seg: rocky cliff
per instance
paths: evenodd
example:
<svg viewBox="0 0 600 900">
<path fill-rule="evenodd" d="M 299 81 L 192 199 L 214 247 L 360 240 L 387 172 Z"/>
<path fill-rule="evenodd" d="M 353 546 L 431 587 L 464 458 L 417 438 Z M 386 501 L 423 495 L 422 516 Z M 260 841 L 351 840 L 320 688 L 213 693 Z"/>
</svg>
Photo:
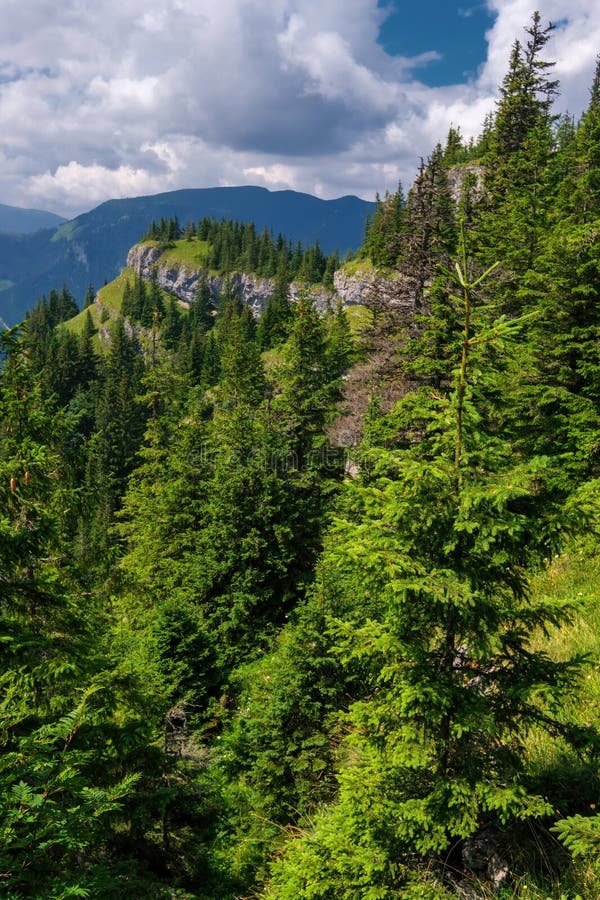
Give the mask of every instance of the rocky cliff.
<svg viewBox="0 0 600 900">
<path fill-rule="evenodd" d="M 363 304 L 372 305 L 376 297 L 383 303 L 410 307 L 412 303 L 410 285 L 399 277 L 383 277 L 374 270 L 360 271 L 353 275 L 341 269 L 334 274 L 334 290 L 328 290 L 319 285 L 312 285 L 309 290 L 315 301 L 317 308 L 323 311 L 330 305 L 336 305 L 340 300 L 344 307 Z M 223 288 L 224 277 L 178 263 L 165 262 L 161 249 L 153 244 L 136 244 L 130 251 L 127 260 L 127 266 L 146 279 L 155 275 L 161 287 L 175 296 L 186 305 L 192 302 L 200 278 L 205 275 L 212 297 L 216 301 Z M 276 287 L 273 280 L 251 274 L 236 272 L 229 277 L 230 285 L 244 303 L 250 307 L 254 315 L 259 319 Z M 303 287 L 298 282 L 290 285 L 290 298 L 294 303 Z"/>
<path fill-rule="evenodd" d="M 200 277 L 204 274 L 214 301 L 216 301 L 222 290 L 224 282 L 223 276 L 208 273 L 202 270 L 191 268 L 182 263 L 176 265 L 161 261 L 162 252 L 159 247 L 149 244 L 137 244 L 130 250 L 127 260 L 127 266 L 146 279 L 155 274 L 159 284 L 165 290 L 174 295 L 185 304 L 192 303 Z M 269 298 L 274 290 L 274 282 L 268 279 L 242 273 L 233 273 L 230 277 L 230 285 L 244 303 L 249 306 L 258 318 L 264 309 Z"/>
<path fill-rule="evenodd" d="M 335 298 L 341 300 L 343 307 L 355 305 L 364 305 L 374 308 L 405 308 L 411 310 L 414 306 L 414 294 L 415 288 L 413 280 L 399 273 L 392 275 L 384 275 L 371 268 L 357 271 L 353 273 L 342 268 L 334 273 Z"/>
</svg>

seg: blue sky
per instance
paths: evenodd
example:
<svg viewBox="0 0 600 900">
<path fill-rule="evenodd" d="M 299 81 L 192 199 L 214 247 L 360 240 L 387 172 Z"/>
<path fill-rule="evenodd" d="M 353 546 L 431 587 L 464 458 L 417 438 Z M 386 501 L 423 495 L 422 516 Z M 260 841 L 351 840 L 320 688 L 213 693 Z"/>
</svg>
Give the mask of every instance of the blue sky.
<svg viewBox="0 0 600 900">
<path fill-rule="evenodd" d="M 392 9 L 380 31 L 379 42 L 388 53 L 394 55 L 413 56 L 433 51 L 439 56 L 419 69 L 418 76 L 426 84 L 432 87 L 458 83 L 476 78 L 477 70 L 486 62 L 487 46 L 485 34 L 495 21 L 495 14 L 483 3 L 470 3 L 466 0 L 461 6 L 439 0 L 420 2 L 379 3 L 382 9 Z"/>
<path fill-rule="evenodd" d="M 532 0 L 486 0 L 482 3 L 427 0 L 371 0 L 118 0 L 60 0 L 0 0 L 0 203 L 48 209 L 70 217 L 113 197 L 136 196 L 187 187 L 256 184 L 275 190 L 290 188 L 328 198 L 354 194 L 369 199 L 402 182 L 408 189 L 420 162 L 447 133 L 450 125 L 459 126 L 465 138 L 479 134 L 485 115 L 493 110 L 514 39 L 523 37 L 532 13 Z M 544 22 L 552 19 L 560 23 L 547 50 L 562 88 L 556 109 L 579 115 L 587 103 L 600 41 L 600 2 L 592 0 L 534 0 Z"/>
</svg>

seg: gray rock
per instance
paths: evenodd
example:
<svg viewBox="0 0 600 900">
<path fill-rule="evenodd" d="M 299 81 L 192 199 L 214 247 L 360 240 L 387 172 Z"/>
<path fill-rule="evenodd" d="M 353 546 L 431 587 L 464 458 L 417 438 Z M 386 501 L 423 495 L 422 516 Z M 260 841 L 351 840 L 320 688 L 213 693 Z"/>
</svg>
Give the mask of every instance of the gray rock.
<svg viewBox="0 0 600 900">
<path fill-rule="evenodd" d="M 400 274 L 386 277 L 373 270 L 351 276 L 342 269 L 334 273 L 334 291 L 318 285 L 307 286 L 294 281 L 290 286 L 289 294 L 291 302 L 297 302 L 301 292 L 307 290 L 314 299 L 317 309 L 322 312 L 340 302 L 345 307 L 364 304 L 372 306 L 376 297 L 380 304 L 410 308 L 414 304 L 410 280 Z M 137 244 L 130 250 L 126 265 L 145 278 L 149 278 L 155 274 L 161 287 L 178 298 L 185 305 L 189 305 L 193 300 L 199 280 L 204 274 L 214 302 L 220 295 L 225 279 L 218 275 L 212 275 L 205 270 L 194 269 L 185 265 L 171 266 L 159 263 L 162 252 L 160 248 L 149 244 Z M 250 307 L 256 318 L 260 317 L 275 289 L 275 282 L 271 279 L 236 271 L 229 278 L 230 285 L 244 303 Z"/>
<path fill-rule="evenodd" d="M 492 884 L 495 889 L 499 888 L 508 876 L 509 872 L 508 864 L 500 855 L 493 835 L 490 829 L 485 828 L 481 831 L 465 841 L 462 850 L 462 858 L 465 868 L 481 879 Z"/>
<path fill-rule="evenodd" d="M 205 270 L 193 269 L 183 264 L 176 266 L 160 265 L 161 249 L 150 244 L 137 244 L 130 250 L 127 260 L 127 266 L 146 279 L 155 274 L 159 284 L 166 291 L 174 295 L 185 305 L 189 305 L 193 300 L 199 280 L 204 274 L 214 303 L 222 291 L 225 279 L 218 275 L 212 275 Z M 229 278 L 230 287 L 239 297 L 244 304 L 250 307 L 256 318 L 260 317 L 275 289 L 275 282 L 271 279 L 236 271 Z M 316 301 L 317 309 L 325 310 L 332 299 L 334 293 L 317 286 L 313 286 L 308 289 Z M 295 302 L 304 288 L 301 284 L 293 283 L 290 287 L 290 299 Z"/>
</svg>

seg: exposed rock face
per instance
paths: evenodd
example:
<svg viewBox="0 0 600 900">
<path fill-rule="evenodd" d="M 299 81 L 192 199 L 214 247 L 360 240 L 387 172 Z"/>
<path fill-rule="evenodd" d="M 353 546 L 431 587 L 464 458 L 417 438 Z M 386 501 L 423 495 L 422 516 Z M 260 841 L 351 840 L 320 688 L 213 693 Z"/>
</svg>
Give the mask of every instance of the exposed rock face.
<svg viewBox="0 0 600 900">
<path fill-rule="evenodd" d="M 371 305 L 376 304 L 398 306 L 410 308 L 413 302 L 410 282 L 405 276 L 383 277 L 374 270 L 351 275 L 340 269 L 334 275 L 334 290 L 330 291 L 321 286 L 311 286 L 310 291 L 318 310 L 323 311 L 340 301 L 344 307 L 361 304 Z M 160 263 L 161 248 L 147 244 L 138 244 L 130 250 L 126 265 L 147 279 L 155 274 L 161 287 L 176 296 L 185 304 L 192 303 L 202 272 L 183 265 L 171 266 Z M 268 278 L 242 273 L 233 273 L 230 277 L 230 285 L 244 303 L 250 307 L 254 315 L 259 318 L 275 288 L 274 281 Z M 212 298 L 216 301 L 223 288 L 224 277 L 205 273 Z M 296 302 L 304 286 L 297 283 L 291 283 L 289 295 L 292 302 Z"/>
<path fill-rule="evenodd" d="M 147 244 L 135 244 L 130 250 L 127 257 L 127 267 L 131 268 L 140 274 L 146 277 L 149 275 L 152 268 L 161 255 L 161 250 L 157 247 Z"/>
<path fill-rule="evenodd" d="M 357 305 L 361 303 L 361 299 L 366 289 L 373 286 L 374 277 L 367 275 L 350 275 L 342 270 L 339 270 L 334 273 L 334 285 L 337 296 L 341 299 L 343 306 Z"/>
<path fill-rule="evenodd" d="M 171 267 L 157 264 L 163 252 L 159 247 L 146 244 L 137 244 L 130 250 L 127 259 L 127 266 L 145 278 L 149 278 L 155 273 L 161 287 L 176 296 L 185 303 L 191 303 L 193 299 L 200 274 L 197 270 L 188 269 L 185 265 Z M 212 292 L 213 287 L 209 278 L 209 282 Z"/>
<path fill-rule="evenodd" d="M 161 250 L 157 247 L 145 244 L 138 244 L 130 250 L 127 260 L 127 266 L 146 278 L 155 273 L 159 284 L 165 290 L 175 295 L 184 303 L 188 304 L 193 301 L 197 286 L 203 272 L 199 270 L 188 268 L 183 264 L 171 267 L 160 263 Z M 232 273 L 229 280 L 230 286 L 238 295 L 243 303 L 249 306 L 255 316 L 259 319 L 266 306 L 268 300 L 275 290 L 274 280 L 244 273 Z M 204 272 L 214 303 L 223 289 L 225 279 L 221 276 Z M 328 293 L 322 289 L 316 288 L 312 291 L 318 306 L 326 307 Z M 290 291 L 291 300 L 297 299 L 300 289 L 299 285 L 292 285 Z"/>
<path fill-rule="evenodd" d="M 466 179 L 472 179 L 474 182 L 474 198 L 480 199 L 483 191 L 484 166 L 473 163 L 468 163 L 451 167 L 448 172 L 450 187 L 454 201 L 458 204 L 461 196 Z"/>
<path fill-rule="evenodd" d="M 403 307 L 412 308 L 414 304 L 414 286 L 412 280 L 406 276 L 399 273 L 391 277 L 385 277 L 373 270 L 368 270 L 354 275 L 350 275 L 342 269 L 334 272 L 335 297 L 340 299 L 344 307 L 355 305 Z"/>
</svg>

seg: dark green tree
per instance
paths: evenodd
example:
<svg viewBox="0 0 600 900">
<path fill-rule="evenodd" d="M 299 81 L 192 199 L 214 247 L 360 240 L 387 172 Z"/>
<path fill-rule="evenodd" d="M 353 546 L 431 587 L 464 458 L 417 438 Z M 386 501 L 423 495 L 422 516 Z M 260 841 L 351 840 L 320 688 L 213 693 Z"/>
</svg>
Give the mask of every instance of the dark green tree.
<svg viewBox="0 0 600 900">
<path fill-rule="evenodd" d="M 419 859 L 429 865 L 481 829 L 551 813 L 545 798 L 526 786 L 522 737 L 530 726 L 568 731 L 560 722 L 560 687 L 565 688 L 574 671 L 571 663 L 556 663 L 529 645 L 532 627 L 562 620 L 564 609 L 531 602 L 526 569 L 544 560 L 553 542 L 558 511 L 544 490 L 544 459 L 521 460 L 503 438 L 483 430 L 471 389 L 472 355 L 489 339 L 508 341 L 514 326 L 499 321 L 491 334 L 478 333 L 471 318 L 471 297 L 486 276 L 471 281 L 466 253 L 456 269 L 463 304 L 463 337 L 457 348 L 457 369 L 451 397 L 438 399 L 425 419 L 422 439 L 399 452 L 370 450 L 363 479 L 348 486 L 347 505 L 334 526 L 334 541 L 323 564 L 361 595 L 366 591 L 372 599 L 370 607 L 333 620 L 332 629 L 338 652 L 347 663 L 362 662 L 375 676 L 379 689 L 350 707 L 347 761 L 340 771 L 340 797 L 275 868 L 273 885 L 264 896 L 283 898 L 376 896 L 389 899 L 408 889 Z"/>
<path fill-rule="evenodd" d="M 377 194 L 375 211 L 368 222 L 366 230 L 363 251 L 372 261 L 376 266 L 393 267 L 397 262 L 406 231 L 405 211 L 406 203 L 402 187 L 400 183 L 397 191 L 393 194 L 387 193 L 382 201 Z"/>
<path fill-rule="evenodd" d="M 455 207 L 441 145 L 438 144 L 426 163 L 422 161 L 417 178 L 408 195 L 405 217 L 406 237 L 401 246 L 398 262 L 399 269 L 413 280 L 414 307 L 419 312 L 425 301 L 425 285 L 435 276 L 439 264 L 447 264 L 456 247 L 457 229 L 455 217 Z"/>
<path fill-rule="evenodd" d="M 214 323 L 212 296 L 206 273 L 202 272 L 199 278 L 196 287 L 193 300 L 190 306 L 189 314 L 190 318 L 190 323 L 192 330 L 199 328 L 201 333 L 205 333 L 211 328 Z"/>
<path fill-rule="evenodd" d="M 540 58 L 554 27 L 541 28 L 539 13 L 535 12 L 527 32 L 529 37 L 524 48 L 518 40 L 514 42 L 507 72 L 500 90 L 501 94 L 485 158 L 483 202 L 480 206 L 481 214 L 477 223 L 478 240 L 486 265 L 494 258 L 500 260 L 507 285 L 501 297 L 502 307 L 509 313 L 518 314 L 522 308 L 518 301 L 515 283 L 532 266 L 539 247 L 539 239 L 545 228 L 549 202 L 557 186 L 549 167 L 554 142 L 553 129 L 552 103 L 557 91 L 557 82 L 548 77 L 548 70 L 554 65 Z"/>
<path fill-rule="evenodd" d="M 84 297 L 82 308 L 85 309 L 93 304 L 95 300 L 96 294 L 95 290 L 92 284 L 90 283 L 87 288 L 86 293 Z"/>
<path fill-rule="evenodd" d="M 600 421 L 600 375 L 598 297 L 600 286 L 600 259 L 596 235 L 600 219 L 598 168 L 600 161 L 600 104 L 598 98 L 598 69 L 592 87 L 590 104 L 565 148 L 564 178 L 550 212 L 533 273 L 529 273 L 522 297 L 534 314 L 530 330 L 529 380 L 522 383 L 519 404 L 528 417 L 520 423 L 519 435 L 524 447 L 553 456 L 557 482 L 575 487 L 584 477 L 596 477 L 600 461 L 597 438 Z"/>
<path fill-rule="evenodd" d="M 280 262 L 273 292 L 269 297 L 258 326 L 257 337 L 259 345 L 262 350 L 267 350 L 284 341 L 288 335 L 292 315 L 292 311 L 289 297 L 290 279 L 285 260 L 281 259 Z"/>
</svg>

